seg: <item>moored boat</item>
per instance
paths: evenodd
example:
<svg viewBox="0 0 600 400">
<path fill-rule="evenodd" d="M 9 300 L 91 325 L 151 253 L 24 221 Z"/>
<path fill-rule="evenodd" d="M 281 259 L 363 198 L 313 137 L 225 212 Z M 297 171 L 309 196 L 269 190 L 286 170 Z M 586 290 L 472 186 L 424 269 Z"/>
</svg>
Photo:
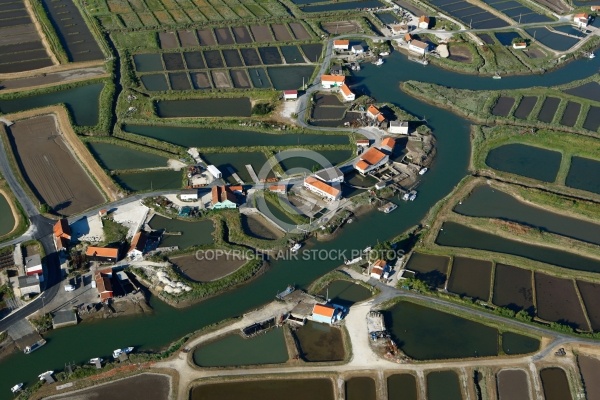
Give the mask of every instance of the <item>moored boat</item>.
<svg viewBox="0 0 600 400">
<path fill-rule="evenodd" d="M 296 243 L 295 245 L 294 243 L 294 247 L 293 245 L 290 250 L 293 252 L 297 252 L 300 249 L 302 245 L 300 243 Z"/>
<path fill-rule="evenodd" d="M 117 359 L 123 354 L 127 354 L 131 353 L 134 349 L 133 347 L 125 347 L 127 348 L 118 349 L 114 350 L 112 356 L 113 354 L 113 358 Z"/>
<path fill-rule="evenodd" d="M 423 168 L 419 171 L 419 175 L 423 175 L 429 170 L 427 169 L 429 168 L 425 167 Z"/>
<path fill-rule="evenodd" d="M 12 393 L 16 393 L 20 391 L 22 388 L 24 384 L 22 383 L 18 383 L 20 384 L 14 385 L 15 386 L 11 387 L 11 391 Z"/>
<path fill-rule="evenodd" d="M 89 360 L 89 364 L 96 364 L 97 362 L 102 363 L 104 360 L 102 358 L 96 357 L 97 358 L 92 358 Z"/>
<path fill-rule="evenodd" d="M 40 380 L 43 380 L 47 377 L 45 376 L 50 376 L 55 373 L 54 372 L 53 370 L 50 370 L 43 373 L 38 375 L 38 376 Z"/>
<path fill-rule="evenodd" d="M 379 58 L 377 61 L 373 62 L 374 65 L 379 66 L 383 64 L 384 62 L 382 58 Z"/>
<path fill-rule="evenodd" d="M 40 339 L 40 340 L 30 346 L 26 346 L 23 351 L 24 353 L 25 354 L 29 354 L 34 351 L 38 349 L 46 344 L 46 340 L 42 339 Z"/>
</svg>

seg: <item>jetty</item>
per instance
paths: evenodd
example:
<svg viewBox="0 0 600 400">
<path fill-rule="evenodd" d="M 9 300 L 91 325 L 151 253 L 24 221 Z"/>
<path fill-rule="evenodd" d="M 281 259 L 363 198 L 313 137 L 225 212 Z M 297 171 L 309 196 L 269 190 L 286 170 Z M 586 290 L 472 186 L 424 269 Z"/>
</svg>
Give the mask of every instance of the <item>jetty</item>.
<svg viewBox="0 0 600 400">
<path fill-rule="evenodd" d="M 227 169 L 231 176 L 235 179 L 238 184 L 243 185 L 244 183 L 239 176 L 233 169 L 232 167 L 227 167 Z"/>
<path fill-rule="evenodd" d="M 252 165 L 250 164 L 245 165 L 245 166 L 251 178 L 256 184 L 260 183 L 259 180 L 259 179 Z"/>
</svg>

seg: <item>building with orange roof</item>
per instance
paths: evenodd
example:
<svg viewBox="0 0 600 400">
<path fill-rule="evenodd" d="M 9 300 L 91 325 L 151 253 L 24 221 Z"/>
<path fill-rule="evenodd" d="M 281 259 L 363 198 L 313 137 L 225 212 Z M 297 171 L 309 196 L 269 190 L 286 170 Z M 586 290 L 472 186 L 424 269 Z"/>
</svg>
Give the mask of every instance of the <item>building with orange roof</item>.
<svg viewBox="0 0 600 400">
<path fill-rule="evenodd" d="M 368 139 L 359 139 L 357 140 L 356 141 L 356 145 L 359 146 L 364 147 L 368 147 L 370 144 L 370 140 Z"/>
<path fill-rule="evenodd" d="M 69 225 L 68 220 L 63 218 L 56 222 L 53 228 L 53 235 L 57 251 L 59 251 L 67 248 L 69 243 L 71 239 L 71 230 Z"/>
<path fill-rule="evenodd" d="M 381 279 L 385 272 L 387 265 L 386 261 L 382 259 L 379 259 L 373 263 L 371 267 L 371 271 L 370 276 L 376 279 Z"/>
<path fill-rule="evenodd" d="M 382 114 L 381 113 L 379 109 L 373 105 L 370 105 L 367 110 L 366 115 L 368 118 L 372 119 L 376 119 L 378 115 Z"/>
<path fill-rule="evenodd" d="M 589 20 L 589 15 L 586 13 L 578 13 L 580 14 L 575 14 L 573 17 L 574 21 L 580 28 L 583 27 L 587 27 Z"/>
<path fill-rule="evenodd" d="M 525 42 L 514 42 L 516 43 L 512 43 L 513 50 L 514 49 L 523 49 L 527 48 L 527 43 Z"/>
<path fill-rule="evenodd" d="M 237 199 L 232 188 L 225 186 L 213 186 L 211 190 L 212 199 L 211 206 L 212 209 L 228 209 L 237 208 Z"/>
<path fill-rule="evenodd" d="M 332 186 L 327 183 L 320 180 L 313 176 L 308 176 L 310 177 L 305 178 L 303 186 L 308 190 L 324 198 L 329 201 L 333 201 L 341 199 L 341 190 L 338 189 Z"/>
<path fill-rule="evenodd" d="M 145 251 L 148 235 L 143 231 L 138 231 L 134 236 L 131 243 L 127 256 L 131 258 L 137 258 L 142 257 Z"/>
<path fill-rule="evenodd" d="M 108 273 L 101 271 L 97 271 L 94 276 L 94 281 L 102 302 L 107 302 L 111 297 L 112 299 L 114 294 L 113 291 L 111 279 L 112 277 L 112 272 Z"/>
<path fill-rule="evenodd" d="M 386 122 L 386 120 L 385 116 L 381 113 L 376 116 L 376 118 L 377 122 L 381 125 L 382 124 L 385 122 Z"/>
<path fill-rule="evenodd" d="M 405 42 L 410 43 L 413 39 L 412 35 L 408 33 L 407 32 L 404 36 L 404 40 Z"/>
<path fill-rule="evenodd" d="M 386 150 L 390 152 L 392 152 L 392 151 L 395 146 L 395 139 L 394 139 L 390 137 L 387 137 L 383 139 L 381 145 L 381 149 Z"/>
<path fill-rule="evenodd" d="M 372 147 L 360 156 L 360 160 L 355 164 L 355 168 L 360 174 L 364 175 L 371 171 L 376 169 L 387 163 L 390 157 L 377 148 Z"/>
<path fill-rule="evenodd" d="M 592 12 L 596 12 L 600 11 L 600 5 L 593 5 L 592 4 L 591 9 Z"/>
<path fill-rule="evenodd" d="M 342 75 L 328 75 L 326 74 L 321 76 L 321 83 L 322 87 L 328 89 L 334 87 L 340 87 L 345 83 L 345 79 L 346 77 Z"/>
<path fill-rule="evenodd" d="M 418 27 L 418 28 L 423 29 L 428 29 L 429 27 L 430 22 L 430 18 L 424 15 L 419 18 Z"/>
<path fill-rule="evenodd" d="M 120 258 L 120 248 L 97 247 L 93 246 L 89 246 L 86 251 L 86 256 L 89 260 L 93 261 L 106 262 L 117 262 Z"/>
<path fill-rule="evenodd" d="M 413 39 L 409 44 L 409 51 L 419 54 L 424 55 L 429 51 L 429 44 L 425 42 L 419 40 Z"/>
<path fill-rule="evenodd" d="M 341 86 L 340 91 L 340 92 L 345 102 L 346 101 L 354 101 L 356 97 L 354 93 L 350 90 L 348 86 L 345 83 Z"/>
<path fill-rule="evenodd" d="M 271 192 L 282 194 L 286 194 L 287 193 L 287 189 L 286 185 L 272 185 L 267 189 Z"/>
<path fill-rule="evenodd" d="M 319 322 L 328 324 L 332 324 L 337 320 L 336 315 L 340 313 L 333 307 L 329 305 L 323 304 L 315 304 L 312 311 L 312 320 L 315 322 Z"/>
<path fill-rule="evenodd" d="M 333 49 L 336 50 L 342 50 L 347 51 L 349 48 L 350 43 L 349 40 L 334 40 L 333 43 Z"/>
</svg>

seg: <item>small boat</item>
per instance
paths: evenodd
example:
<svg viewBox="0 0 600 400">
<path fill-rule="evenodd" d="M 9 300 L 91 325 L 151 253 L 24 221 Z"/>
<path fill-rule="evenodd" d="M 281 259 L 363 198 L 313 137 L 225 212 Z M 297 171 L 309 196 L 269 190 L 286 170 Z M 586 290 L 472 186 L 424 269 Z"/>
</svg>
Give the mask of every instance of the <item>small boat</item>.
<svg viewBox="0 0 600 400">
<path fill-rule="evenodd" d="M 295 291 L 295 285 L 288 285 L 285 290 L 277 294 L 276 297 L 277 299 L 281 300 L 287 296 Z"/>
<path fill-rule="evenodd" d="M 493 77 L 493 79 L 501 79 L 501 77 L 497 72 Z"/>
<path fill-rule="evenodd" d="M 23 351 L 24 353 L 25 354 L 29 354 L 34 351 L 38 349 L 46 344 L 46 340 L 42 339 L 40 339 L 40 340 L 30 346 L 26 346 Z"/>
<path fill-rule="evenodd" d="M 383 64 L 384 62 L 382 58 L 378 58 L 378 60 L 372 63 L 375 64 L 373 65 L 379 66 Z"/>
<path fill-rule="evenodd" d="M 134 349 L 133 347 L 128 347 L 121 349 L 117 349 L 113 351 L 113 358 L 117 359 L 123 354 L 127 354 L 131 353 Z"/>
<path fill-rule="evenodd" d="M 425 167 L 423 168 L 419 171 L 419 175 L 423 175 L 429 170 L 427 169 L 429 168 Z"/>
<path fill-rule="evenodd" d="M 364 253 L 368 253 L 372 250 L 371 246 L 366 247 L 363 251 Z"/>
<path fill-rule="evenodd" d="M 595 54 L 592 52 L 588 52 L 584 53 L 584 56 L 590 59 L 594 59 L 595 58 Z"/>
<path fill-rule="evenodd" d="M 24 384 L 22 383 L 18 383 L 20 384 L 14 385 L 15 386 L 11 387 L 11 391 L 12 393 L 16 393 L 20 391 L 22 388 Z"/>
<path fill-rule="evenodd" d="M 410 195 L 408 192 L 406 193 L 402 196 L 402 200 L 407 201 L 409 200 L 410 196 Z"/>
<path fill-rule="evenodd" d="M 355 258 L 350 260 L 346 260 L 344 263 L 345 265 L 349 265 L 357 263 L 362 260 L 362 257 L 357 257 Z"/>
<path fill-rule="evenodd" d="M 410 192 L 409 193 L 409 199 L 410 201 L 414 201 L 415 200 L 417 196 L 417 192 L 414 190 Z"/>
<path fill-rule="evenodd" d="M 89 360 L 89 364 L 103 363 L 101 362 L 105 361 L 101 358 L 97 357 L 96 358 L 92 358 Z"/>
<path fill-rule="evenodd" d="M 381 211 L 387 214 L 393 211 L 397 208 L 397 205 L 391 202 L 388 202 L 383 206 L 379 208 L 379 211 Z"/>
<path fill-rule="evenodd" d="M 50 370 L 38 375 L 38 376 L 40 380 L 45 380 L 46 376 L 50 376 L 55 373 L 53 372 L 55 371 Z"/>
<path fill-rule="evenodd" d="M 388 52 L 383 52 L 379 53 L 379 56 L 389 56 L 390 53 Z"/>
<path fill-rule="evenodd" d="M 290 248 L 291 252 L 296 252 L 303 246 L 299 243 L 295 243 L 297 244 L 293 244 L 295 245 Z"/>
</svg>

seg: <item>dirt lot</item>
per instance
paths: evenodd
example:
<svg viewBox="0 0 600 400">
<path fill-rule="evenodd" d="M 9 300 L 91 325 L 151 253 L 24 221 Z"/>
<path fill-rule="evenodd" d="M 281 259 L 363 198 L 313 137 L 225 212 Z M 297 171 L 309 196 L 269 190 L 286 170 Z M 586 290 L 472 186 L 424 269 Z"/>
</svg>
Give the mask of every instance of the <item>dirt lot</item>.
<svg viewBox="0 0 600 400">
<path fill-rule="evenodd" d="M 212 87 L 209 76 L 206 72 L 199 72 L 197 73 L 191 73 L 192 83 L 193 81 L 194 88 L 199 89 L 207 89 L 212 88 Z"/>
<path fill-rule="evenodd" d="M 43 202 L 47 204 L 56 212 L 63 215 L 69 215 L 77 213 L 104 202 L 104 197 L 76 159 L 71 149 L 67 144 L 62 133 L 58 129 L 55 115 L 45 115 L 15 122 L 8 130 L 8 134 L 12 149 L 22 174 L 36 196 Z"/>
<path fill-rule="evenodd" d="M 241 44 L 243 44 L 252 43 L 253 41 L 247 28 L 247 27 L 242 26 L 240 27 L 233 27 L 232 29 L 236 43 Z"/>
<path fill-rule="evenodd" d="M 190 47 L 197 46 L 198 42 L 196 37 L 196 33 L 193 31 L 178 31 L 178 34 L 180 42 L 183 48 L 184 47 Z"/>
<path fill-rule="evenodd" d="M 235 43 L 232 34 L 228 28 L 216 28 L 214 31 L 219 45 L 230 45 Z"/>
<path fill-rule="evenodd" d="M 322 28 L 326 33 L 334 35 L 337 34 L 352 33 L 359 32 L 360 28 L 357 22 L 353 21 L 339 21 L 333 22 L 322 23 Z"/>
<path fill-rule="evenodd" d="M 286 25 L 284 24 L 273 24 L 272 27 L 273 31 L 275 35 L 275 39 L 278 41 L 287 41 L 292 40 L 294 39 L 291 34 L 288 30 Z"/>
<path fill-rule="evenodd" d="M 537 301 L 537 312 L 539 317 L 547 321 L 556 321 L 569 324 L 579 329 L 588 330 L 590 329 L 586 321 L 583 310 L 575 289 L 574 284 L 571 280 L 563 279 L 540 273 L 535 273 L 535 286 Z"/>
<path fill-rule="evenodd" d="M 231 88 L 232 86 L 227 76 L 227 72 L 225 71 L 211 71 L 212 78 L 215 86 L 217 88 Z"/>
<path fill-rule="evenodd" d="M 600 307 L 597 306 L 600 305 L 600 284 L 593 283 L 581 281 L 576 281 L 577 285 L 584 303 L 591 324 L 594 331 L 600 331 Z"/>
<path fill-rule="evenodd" d="M 306 40 L 311 38 L 311 36 L 305 28 L 301 23 L 294 22 L 290 22 L 289 26 L 292 31 L 292 32 L 297 40 Z"/>
<path fill-rule="evenodd" d="M 230 70 L 231 77 L 234 85 L 237 88 L 250 88 L 251 86 L 249 78 L 245 70 Z"/>
<path fill-rule="evenodd" d="M 201 46 L 212 46 L 216 44 L 216 41 L 213 35 L 213 33 L 212 29 L 204 29 L 200 30 L 197 30 L 198 38 L 199 38 L 199 42 Z"/>
<path fill-rule="evenodd" d="M 598 372 L 600 369 L 600 360 L 592 357 L 580 355 L 577 358 L 577 359 L 583 379 L 588 400 L 589 399 L 600 399 L 600 380 L 598 380 Z"/>
<path fill-rule="evenodd" d="M 453 61 L 465 63 L 472 63 L 472 56 L 471 52 L 467 46 L 458 44 L 451 44 L 449 47 L 449 52 L 450 54 L 449 59 Z"/>
<path fill-rule="evenodd" d="M 178 267 L 181 272 L 190 279 L 196 282 L 208 282 L 223 278 L 239 269 L 245 262 L 245 260 L 230 255 L 218 253 L 207 250 L 202 253 L 206 255 L 205 259 L 199 260 L 196 258 L 196 254 L 187 255 L 170 259 L 171 262 Z"/>
<path fill-rule="evenodd" d="M 146 400 L 163 400 L 169 398 L 170 394 L 170 377 L 162 375 L 146 373 L 140 375 L 112 382 L 76 392 L 71 392 L 62 396 L 50 397 L 53 399 L 72 399 L 83 400 L 100 399 L 127 400 L 135 398 L 142 398 Z"/>
<path fill-rule="evenodd" d="M 530 400 L 530 390 L 529 388 L 528 377 L 525 371 L 521 370 L 514 370 L 502 370 L 497 375 L 497 384 L 499 400 Z"/>
</svg>

